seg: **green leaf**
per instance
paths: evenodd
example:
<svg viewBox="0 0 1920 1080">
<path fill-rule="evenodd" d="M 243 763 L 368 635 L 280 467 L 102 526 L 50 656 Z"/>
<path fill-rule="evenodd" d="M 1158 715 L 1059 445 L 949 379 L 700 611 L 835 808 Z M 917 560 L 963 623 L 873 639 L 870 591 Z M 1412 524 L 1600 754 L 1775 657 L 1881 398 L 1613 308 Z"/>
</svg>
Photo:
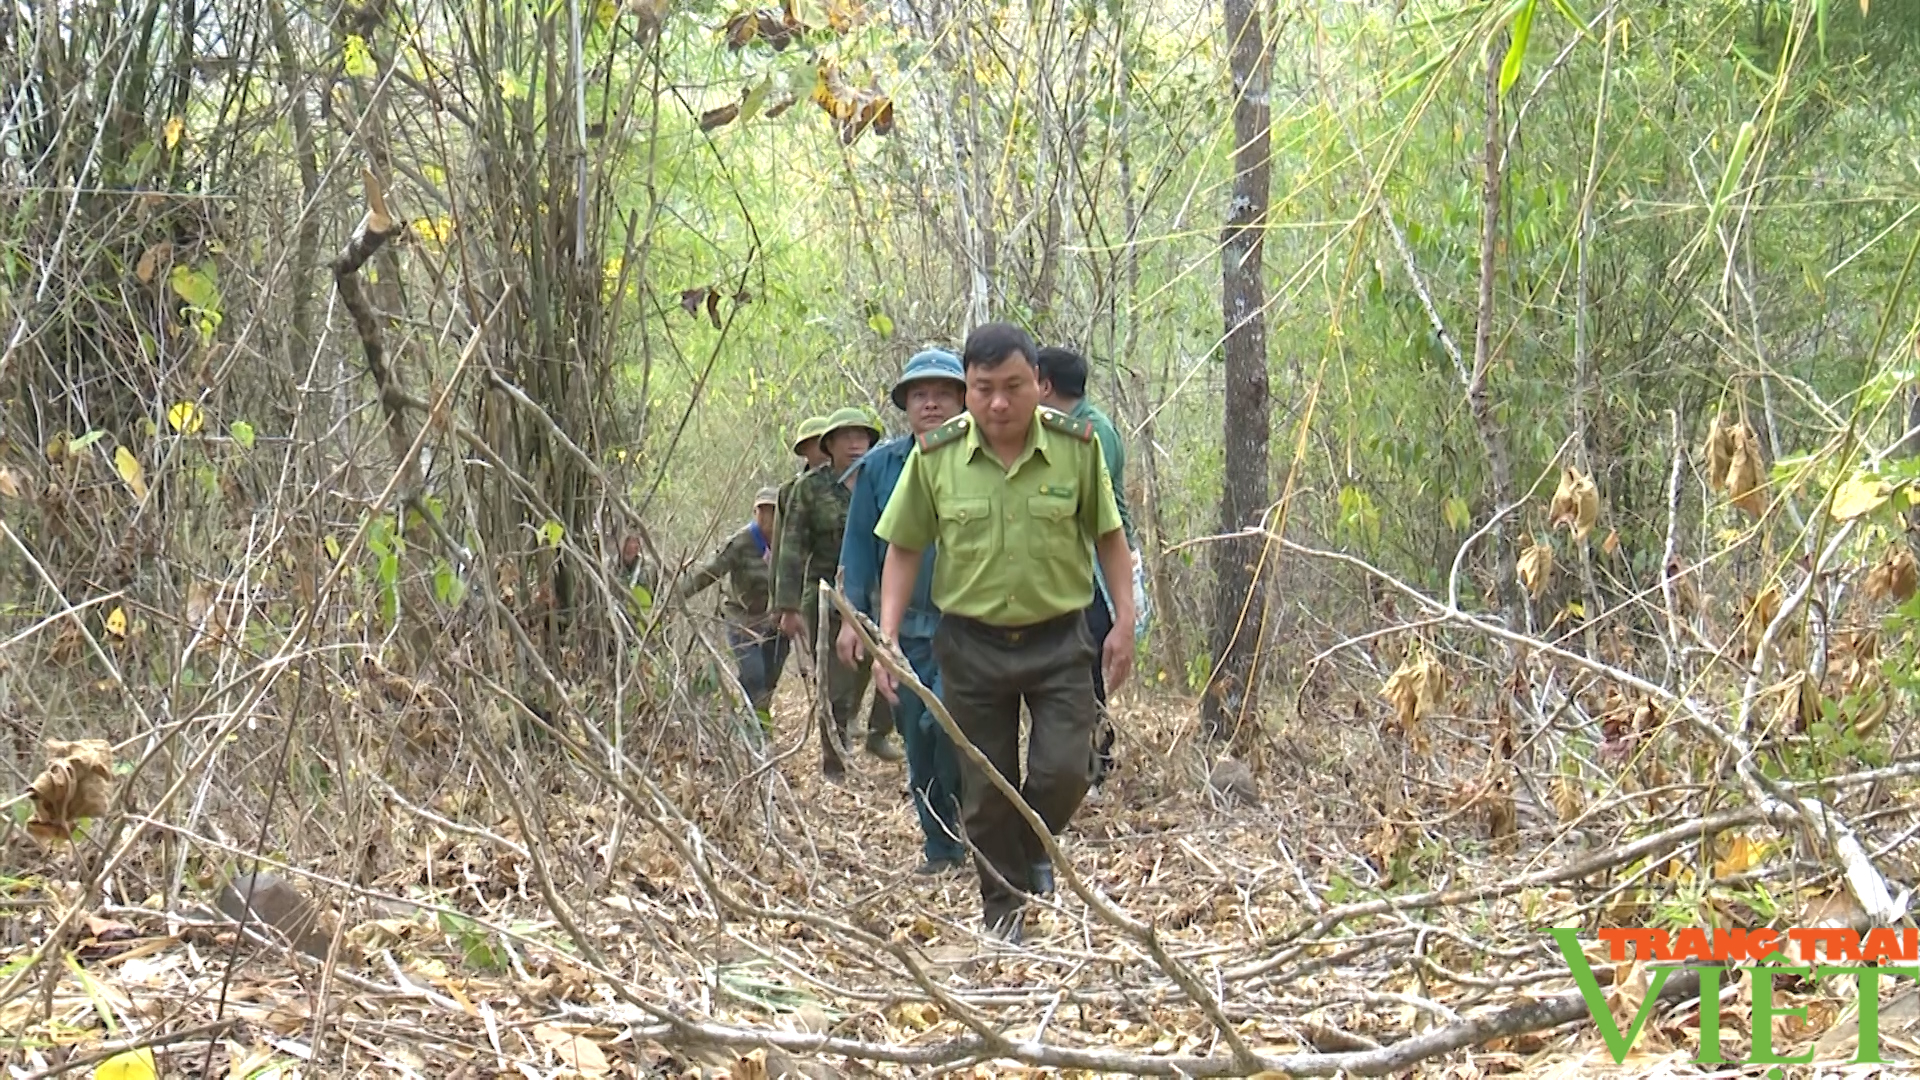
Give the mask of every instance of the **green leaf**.
<svg viewBox="0 0 1920 1080">
<path fill-rule="evenodd" d="M 323 546 L 330 560 L 337 563 L 341 556 L 341 549 L 339 543 L 331 534 L 323 539 Z"/>
<path fill-rule="evenodd" d="M 877 311 L 871 315 L 867 321 L 868 326 L 879 336 L 884 339 L 890 338 L 894 331 L 894 323 L 885 313 Z"/>
<path fill-rule="evenodd" d="M 1743 123 L 1736 136 L 1735 142 L 1712 205 L 1707 226 L 1709 234 L 1714 231 L 1723 215 L 1728 201 L 1743 171 L 1746 159 L 1750 151 L 1755 131 L 1753 123 L 1749 121 Z"/>
<path fill-rule="evenodd" d="M 1511 43 L 1504 59 L 1500 76 L 1499 93 L 1503 97 L 1519 77 L 1537 8 L 1537 0 L 1525 0 L 1514 20 Z"/>
<path fill-rule="evenodd" d="M 81 436 L 70 441 L 67 446 L 68 453 L 77 453 L 99 441 L 105 434 L 104 430 L 96 429 L 88 432 Z"/>
<path fill-rule="evenodd" d="M 349 34 L 345 39 L 343 46 L 343 67 L 346 74 L 353 78 L 371 78 L 377 75 L 377 69 L 364 38 L 356 34 Z"/>
<path fill-rule="evenodd" d="M 529 86 L 512 72 L 503 70 L 497 73 L 496 78 L 503 100 L 510 102 L 516 102 L 526 98 L 529 94 Z"/>
<path fill-rule="evenodd" d="M 738 118 L 740 122 L 745 122 L 757 115 L 764 104 L 771 86 L 771 77 L 761 80 L 745 94 Z"/>
<path fill-rule="evenodd" d="M 1827 50 L 1827 35 L 1829 0 L 1815 0 L 1815 10 L 1817 38 L 1822 59 L 1826 60 Z"/>
<path fill-rule="evenodd" d="M 255 444 L 255 431 L 251 424 L 244 421 L 235 421 L 230 425 L 229 432 L 232 439 L 244 449 L 251 450 Z"/>
<path fill-rule="evenodd" d="M 631 587 L 632 597 L 642 612 L 650 611 L 654 603 L 653 593 L 645 585 L 636 584 Z"/>
<path fill-rule="evenodd" d="M 464 596 L 466 586 L 451 566 L 443 562 L 436 570 L 433 581 L 434 595 L 439 602 L 450 607 L 458 605 Z"/>
<path fill-rule="evenodd" d="M 548 547 L 558 548 L 564 539 L 565 533 L 563 526 L 558 522 L 550 519 L 540 526 L 539 533 Z"/>
<path fill-rule="evenodd" d="M 1451 496 L 1443 504 L 1443 520 L 1453 532 L 1464 532 L 1471 524 L 1471 510 L 1466 500 L 1459 496 Z"/>
<path fill-rule="evenodd" d="M 217 267 L 209 260 L 203 260 L 197 268 L 176 264 L 169 273 L 169 284 L 178 297 L 190 306 L 211 313 L 217 313 L 220 308 L 221 295 L 217 284 Z"/>
</svg>

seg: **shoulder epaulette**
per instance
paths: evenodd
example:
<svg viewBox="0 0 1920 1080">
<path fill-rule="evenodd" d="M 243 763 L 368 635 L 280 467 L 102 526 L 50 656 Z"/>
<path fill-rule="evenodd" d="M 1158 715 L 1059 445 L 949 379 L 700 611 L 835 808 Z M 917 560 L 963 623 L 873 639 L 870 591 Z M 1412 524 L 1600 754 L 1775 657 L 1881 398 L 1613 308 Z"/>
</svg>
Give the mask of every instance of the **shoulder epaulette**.
<svg viewBox="0 0 1920 1080">
<path fill-rule="evenodd" d="M 1039 415 L 1044 426 L 1051 430 L 1065 434 L 1084 442 L 1092 442 L 1095 437 L 1095 428 L 1091 420 L 1079 420 L 1053 409 L 1042 406 L 1039 410 Z"/>
<path fill-rule="evenodd" d="M 922 453 L 927 453 L 963 439 L 971 424 L 970 416 L 963 413 L 938 427 L 917 437 L 916 443 Z"/>
</svg>

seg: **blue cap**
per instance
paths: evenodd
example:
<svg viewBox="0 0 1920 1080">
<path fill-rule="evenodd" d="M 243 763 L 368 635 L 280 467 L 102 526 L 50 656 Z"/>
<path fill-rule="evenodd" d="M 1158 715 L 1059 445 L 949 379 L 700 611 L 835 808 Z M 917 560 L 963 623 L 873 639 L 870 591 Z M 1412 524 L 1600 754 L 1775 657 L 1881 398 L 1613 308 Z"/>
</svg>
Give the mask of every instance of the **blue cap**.
<svg viewBox="0 0 1920 1080">
<path fill-rule="evenodd" d="M 952 353 L 938 349 L 927 349 L 917 354 L 909 360 L 901 376 L 892 389 L 890 397 L 896 408 L 905 409 L 904 389 L 911 383 L 927 379 L 944 379 L 959 384 L 964 389 L 966 382 L 961 360 Z"/>
</svg>

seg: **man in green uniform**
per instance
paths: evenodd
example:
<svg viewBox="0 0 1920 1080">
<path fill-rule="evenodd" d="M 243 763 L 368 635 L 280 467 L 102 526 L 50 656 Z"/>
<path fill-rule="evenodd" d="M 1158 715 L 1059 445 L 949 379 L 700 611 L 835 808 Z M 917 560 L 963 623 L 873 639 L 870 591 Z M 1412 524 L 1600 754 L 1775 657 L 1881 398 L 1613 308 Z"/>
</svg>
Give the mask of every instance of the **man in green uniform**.
<svg viewBox="0 0 1920 1080">
<path fill-rule="evenodd" d="M 882 434 L 864 409 L 849 406 L 828 416 L 820 442 L 830 461 L 807 473 L 796 486 L 780 528 L 773 608 L 780 613 L 782 633 L 811 650 L 819 623 L 819 581 L 835 582 L 851 494 L 848 482 L 852 466 Z M 870 662 L 850 667 L 831 654 L 825 678 L 833 730 L 823 731 L 822 772 L 834 781 L 845 774 L 836 746 L 845 746 L 849 727 L 867 688 Z M 838 636 L 841 619 L 835 610 L 826 629 L 829 643 Z M 835 746 L 826 745 L 827 738 L 837 739 Z M 870 743 L 874 734 L 870 717 Z"/>
<path fill-rule="evenodd" d="M 918 439 L 875 532 L 890 544 L 883 567 L 880 630 L 895 639 L 910 602 L 923 548 L 938 544 L 931 599 L 942 614 L 934 641 L 947 707 L 964 734 L 1056 834 L 1065 827 L 1084 798 L 1090 778 L 1090 744 L 1096 713 L 1090 663 L 1102 653 L 1088 633 L 1084 613 L 1094 596 L 1094 553 L 1110 580 L 1127 579 L 1128 551 L 1104 458 L 1090 424 L 1040 406 L 1036 347 L 1027 332 L 1006 323 L 989 323 L 969 334 L 963 354 L 968 411 Z M 994 935 L 1013 943 L 1021 939 L 1024 895 L 1050 891 L 1052 871 L 1040 839 L 983 772 L 962 755 L 962 815 L 979 874 L 984 923 Z M 1122 684 L 1132 664 L 1134 615 L 1130 590 L 1115 597 L 1115 626 L 1104 647 L 1104 677 L 1111 688 Z M 1021 702 L 1033 716 L 1023 784 L 1019 754 Z M 874 669 L 882 694 L 898 694 L 890 674 Z"/>
<path fill-rule="evenodd" d="M 1039 349 L 1038 366 L 1042 403 L 1075 419 L 1091 423 L 1102 448 L 1130 553 L 1138 551 L 1137 537 L 1124 491 L 1125 446 L 1108 415 L 1087 400 L 1086 389 L 1090 368 L 1085 358 L 1074 349 L 1052 346 Z M 1093 786 L 1098 787 L 1112 769 L 1115 734 L 1106 712 L 1107 687 L 1097 662 L 1093 672 L 1095 694 L 1101 716 L 1097 724 Z M 1095 643 L 1102 646 L 1114 623 L 1112 597 L 1113 588 L 1133 589 L 1134 574 L 1116 583 L 1109 581 L 1096 565 L 1096 594 L 1085 615 Z M 1129 554 L 1130 566 L 1138 556 Z"/>
<path fill-rule="evenodd" d="M 727 583 L 721 610 L 728 623 L 727 638 L 737 662 L 739 678 L 764 731 L 772 732 L 771 699 L 787 657 L 787 642 L 775 624 L 770 607 L 771 536 L 778 493 L 775 488 L 765 487 L 756 495 L 753 520 L 736 532 L 704 562 L 681 581 L 676 592 L 683 601 L 690 599 L 725 577 Z"/>
</svg>

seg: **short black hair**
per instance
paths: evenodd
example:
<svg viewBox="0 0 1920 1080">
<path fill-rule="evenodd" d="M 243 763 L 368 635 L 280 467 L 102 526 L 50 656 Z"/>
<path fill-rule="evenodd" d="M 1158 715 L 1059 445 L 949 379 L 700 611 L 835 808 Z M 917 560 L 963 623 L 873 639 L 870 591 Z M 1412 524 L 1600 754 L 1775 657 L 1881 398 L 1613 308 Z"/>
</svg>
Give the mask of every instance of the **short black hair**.
<svg viewBox="0 0 1920 1080">
<path fill-rule="evenodd" d="M 1031 366 L 1038 366 L 1038 349 L 1032 336 L 1020 327 L 1004 322 L 991 322 L 977 327 L 967 337 L 962 354 L 963 370 L 996 367 L 1012 353 L 1017 352 Z"/>
<path fill-rule="evenodd" d="M 1073 349 L 1061 346 L 1049 346 L 1038 351 L 1037 366 L 1040 378 L 1051 384 L 1054 393 L 1064 398 L 1080 399 L 1085 397 L 1089 366 L 1085 357 Z"/>
</svg>

